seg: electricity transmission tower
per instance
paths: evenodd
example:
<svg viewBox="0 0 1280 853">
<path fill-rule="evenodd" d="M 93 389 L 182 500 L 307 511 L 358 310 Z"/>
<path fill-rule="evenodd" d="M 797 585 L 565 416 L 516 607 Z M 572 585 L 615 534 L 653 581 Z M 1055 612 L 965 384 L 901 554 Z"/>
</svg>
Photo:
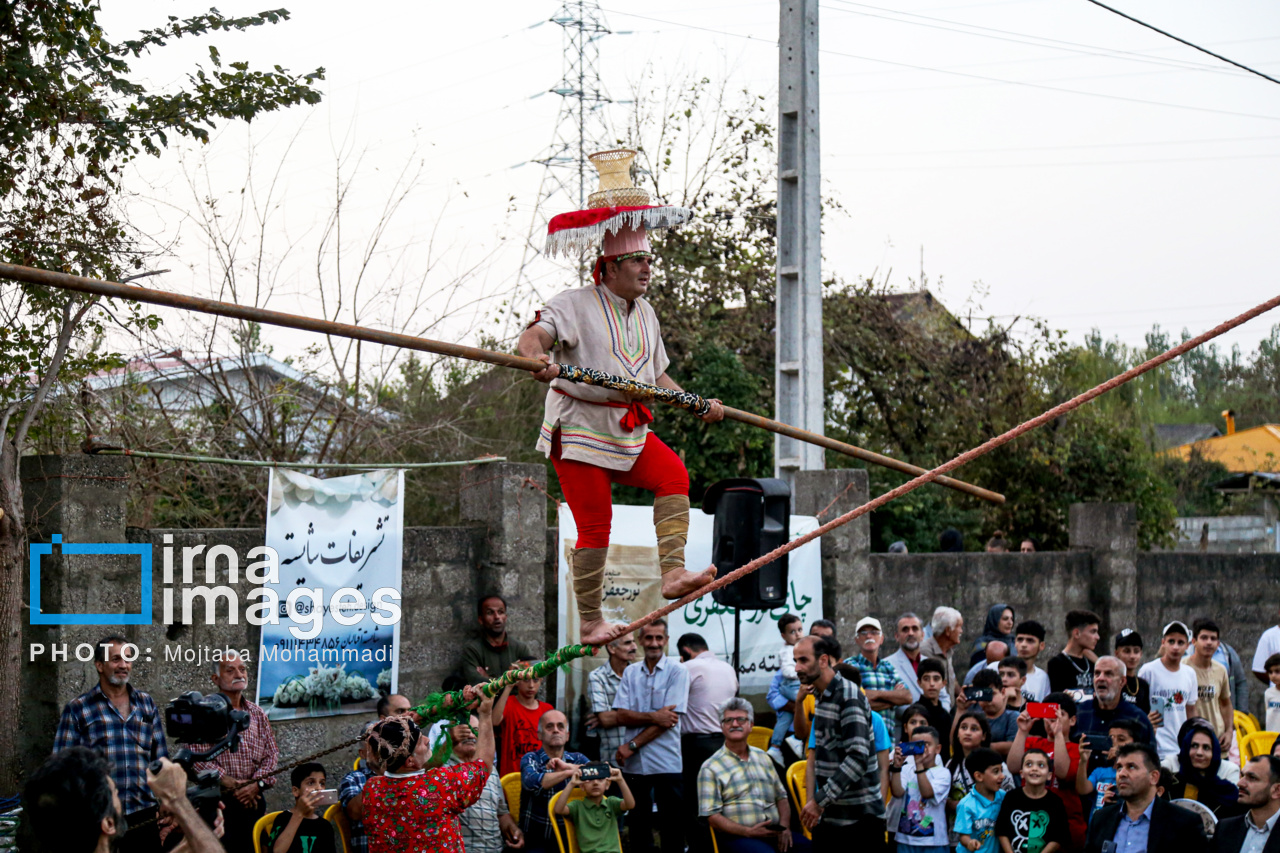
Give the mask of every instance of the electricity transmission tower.
<svg viewBox="0 0 1280 853">
<path fill-rule="evenodd" d="M 593 185 L 594 172 L 587 160 L 587 154 L 606 146 L 610 136 L 605 107 L 612 102 L 602 84 L 599 69 L 599 41 L 610 33 L 598 3 L 593 0 L 565 0 L 550 21 L 564 29 L 564 73 L 559 83 L 549 91 L 561 97 L 559 113 L 551 144 L 543 155 L 533 161 L 543 166 L 543 175 L 521 259 L 512 309 L 518 311 L 516 303 L 531 297 L 540 298 L 534 279 L 534 261 L 541 256 L 547 221 L 555 214 L 583 208 Z M 585 277 L 585 267 L 580 262 L 576 272 L 580 281 Z"/>
</svg>

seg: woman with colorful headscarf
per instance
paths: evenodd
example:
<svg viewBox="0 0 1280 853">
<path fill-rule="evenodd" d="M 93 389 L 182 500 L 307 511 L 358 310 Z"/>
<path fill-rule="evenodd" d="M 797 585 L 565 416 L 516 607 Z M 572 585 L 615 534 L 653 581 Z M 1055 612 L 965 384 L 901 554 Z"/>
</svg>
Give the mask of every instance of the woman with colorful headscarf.
<svg viewBox="0 0 1280 853">
<path fill-rule="evenodd" d="M 384 775 L 370 779 L 364 790 L 364 828 L 371 853 L 464 853 L 458 816 L 478 800 L 490 773 L 494 772 L 495 749 L 492 725 L 492 698 L 484 698 L 476 712 L 479 721 L 476 761 L 441 767 L 444 759 L 433 755 L 438 739 L 444 746 L 443 756 L 447 756 L 450 743 L 447 730 L 441 723 L 425 733 L 409 716 L 389 717 L 378 722 L 369 734 L 369 742 L 384 768 Z"/>
</svg>

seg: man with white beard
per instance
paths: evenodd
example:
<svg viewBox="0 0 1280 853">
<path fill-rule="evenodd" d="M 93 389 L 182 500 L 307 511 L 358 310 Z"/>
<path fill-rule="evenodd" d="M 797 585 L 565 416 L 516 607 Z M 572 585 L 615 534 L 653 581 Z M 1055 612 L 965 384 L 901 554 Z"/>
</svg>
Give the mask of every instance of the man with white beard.
<svg viewBox="0 0 1280 853">
<path fill-rule="evenodd" d="M 128 684 L 137 650 L 123 636 L 113 635 L 102 639 L 95 646 L 95 668 L 98 674 L 98 685 L 65 705 L 55 736 L 54 753 L 77 745 L 89 748 L 112 762 L 112 777 L 126 823 L 137 828 L 125 835 L 120 843 L 120 851 L 159 849 L 159 838 L 156 824 L 157 802 L 147 781 L 147 767 L 153 761 L 168 755 L 162 723 L 154 699 Z"/>
<path fill-rule="evenodd" d="M 921 619 L 914 612 L 906 612 L 899 616 L 895 624 L 895 639 L 898 644 L 898 650 L 884 659 L 893 666 L 898 675 L 899 680 L 910 691 L 912 704 L 919 702 L 922 692 L 918 682 L 918 670 L 924 633 Z M 939 698 L 944 709 L 950 710 L 951 700 L 945 686 Z M 909 705 L 898 709 L 904 711 Z"/>
</svg>

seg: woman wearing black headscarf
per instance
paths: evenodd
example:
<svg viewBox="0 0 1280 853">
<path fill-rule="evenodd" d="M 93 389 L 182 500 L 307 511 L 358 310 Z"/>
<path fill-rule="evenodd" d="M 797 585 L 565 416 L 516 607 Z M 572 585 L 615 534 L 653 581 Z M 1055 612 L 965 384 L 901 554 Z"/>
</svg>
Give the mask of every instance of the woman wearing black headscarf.
<svg viewBox="0 0 1280 853">
<path fill-rule="evenodd" d="M 1171 799 L 1190 799 L 1205 805 L 1220 819 L 1244 813 L 1245 809 L 1238 804 L 1238 790 L 1239 768 L 1230 762 L 1223 762 L 1219 742 L 1211 728 L 1203 718 L 1191 718 L 1184 723 L 1179 732 L 1180 754 L 1165 759 L 1161 764 L 1175 774 L 1174 785 L 1166 790 Z"/>
<path fill-rule="evenodd" d="M 1015 651 L 1014 633 L 1016 618 L 1013 608 L 1005 603 L 992 605 L 987 614 L 982 634 L 976 642 L 971 656 L 970 667 L 974 666 L 986 658 L 986 647 L 990 642 L 997 641 L 1005 643 L 1009 655 L 1013 655 Z"/>
</svg>

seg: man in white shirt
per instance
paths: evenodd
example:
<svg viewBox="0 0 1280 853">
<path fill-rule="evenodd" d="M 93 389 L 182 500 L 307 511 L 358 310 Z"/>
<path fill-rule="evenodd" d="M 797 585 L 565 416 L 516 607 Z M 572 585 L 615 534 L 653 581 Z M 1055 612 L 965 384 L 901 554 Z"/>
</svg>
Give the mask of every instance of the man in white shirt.
<svg viewBox="0 0 1280 853">
<path fill-rule="evenodd" d="M 666 658 L 668 635 L 665 621 L 658 620 L 640 630 L 644 659 L 626 668 L 613 704 L 619 721 L 627 727 L 626 742 L 617 750 L 616 759 L 637 804 L 627 815 L 632 853 L 649 853 L 653 850 L 654 803 L 662 815 L 681 815 L 684 808 L 681 751 L 681 718 L 686 713 L 689 690 L 689 673 L 683 664 Z M 684 823 L 680 819 L 661 822 L 660 831 L 663 853 L 682 853 L 684 846 Z"/>
<path fill-rule="evenodd" d="M 1256 678 L 1266 686 L 1270 687 L 1270 681 L 1266 673 L 1265 662 L 1273 654 L 1280 653 L 1280 625 L 1274 625 L 1264 631 L 1257 644 L 1251 668 Z"/>
<path fill-rule="evenodd" d="M 698 775 L 704 763 L 724 746 L 725 738 L 720 718 L 721 708 L 737 694 L 738 682 L 732 665 L 719 659 L 700 634 L 688 633 L 678 638 L 677 647 L 681 660 L 689 674 L 688 700 L 685 713 L 681 721 L 681 754 L 684 795 L 688 822 L 687 835 L 690 850 L 694 853 L 711 850 L 710 834 L 698 819 L 697 808 Z"/>
<path fill-rule="evenodd" d="M 1272 756 L 1260 756 L 1249 760 L 1242 772 L 1238 783 L 1239 805 L 1250 808 L 1245 815 L 1226 818 L 1219 822 L 1214 839 L 1214 853 L 1278 853 L 1280 849 L 1280 833 L 1275 833 L 1275 826 L 1280 815 L 1280 760 Z"/>
<path fill-rule="evenodd" d="M 1202 716 L 1196 708 L 1198 693 L 1198 682 L 1194 671 L 1183 665 L 1183 657 L 1189 641 L 1189 630 L 1182 622 L 1174 621 L 1165 626 L 1160 651 L 1160 657 L 1142 666 L 1138 676 L 1150 684 L 1151 711 L 1148 716 L 1156 732 L 1156 748 L 1161 759 L 1180 753 L 1176 735 L 1188 717 Z"/>
</svg>

